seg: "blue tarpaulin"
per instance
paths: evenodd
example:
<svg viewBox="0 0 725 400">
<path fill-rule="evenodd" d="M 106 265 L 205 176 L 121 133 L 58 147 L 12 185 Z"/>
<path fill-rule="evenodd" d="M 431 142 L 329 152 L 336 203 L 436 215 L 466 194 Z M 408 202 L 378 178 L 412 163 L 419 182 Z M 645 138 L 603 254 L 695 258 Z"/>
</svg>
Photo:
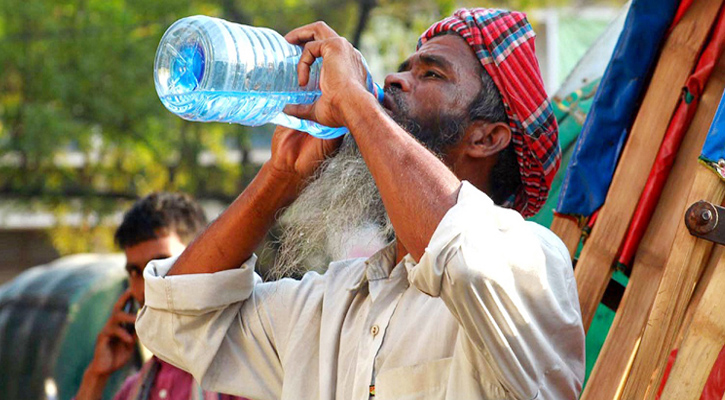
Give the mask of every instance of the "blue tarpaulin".
<svg viewBox="0 0 725 400">
<path fill-rule="evenodd" d="M 719 174 L 722 179 L 725 179 L 725 94 L 724 94 L 710 128 L 700 156 L 700 160 Z"/>
<path fill-rule="evenodd" d="M 618 160 L 642 97 L 658 57 L 660 48 L 679 5 L 677 0 L 634 0 L 631 7 L 613 55 L 595 96 L 593 105 L 579 137 L 562 185 L 557 213 L 589 216 L 603 204 Z"/>
</svg>

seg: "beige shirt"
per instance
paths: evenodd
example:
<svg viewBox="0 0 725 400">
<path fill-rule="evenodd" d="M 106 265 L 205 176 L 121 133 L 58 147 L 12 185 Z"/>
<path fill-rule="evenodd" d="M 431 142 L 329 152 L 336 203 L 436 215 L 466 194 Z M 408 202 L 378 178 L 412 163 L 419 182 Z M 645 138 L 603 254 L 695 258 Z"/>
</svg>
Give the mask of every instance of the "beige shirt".
<svg viewBox="0 0 725 400">
<path fill-rule="evenodd" d="M 535 223 L 525 222 L 517 212 L 494 206 L 487 196 L 464 181 L 457 203 L 443 218 L 418 264 L 409 254 L 396 267 L 394 246 L 387 247 L 368 259 L 333 262 L 323 276 L 311 271 L 301 279 L 263 283 L 254 272 L 254 256 L 239 268 L 218 273 L 164 277 L 175 260 L 152 261 L 145 270 L 146 303 L 138 317 L 137 330 L 142 342 L 161 358 L 188 371 L 208 390 L 241 395 L 257 400 L 341 399 L 367 400 L 374 391 L 374 399 L 577 399 L 584 376 L 584 334 L 571 262 L 566 248 L 553 233 Z"/>
</svg>

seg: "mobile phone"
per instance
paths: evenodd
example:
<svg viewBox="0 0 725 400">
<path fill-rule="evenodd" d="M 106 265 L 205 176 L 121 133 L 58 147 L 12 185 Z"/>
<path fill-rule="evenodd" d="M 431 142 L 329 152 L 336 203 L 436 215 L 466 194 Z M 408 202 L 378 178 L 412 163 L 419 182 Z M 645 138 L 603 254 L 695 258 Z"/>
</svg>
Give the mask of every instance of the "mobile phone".
<svg viewBox="0 0 725 400">
<path fill-rule="evenodd" d="M 124 304 L 122 310 L 124 313 L 133 314 L 135 315 L 137 313 L 138 309 L 137 303 L 133 297 L 130 297 Z M 134 323 L 121 323 L 122 328 L 126 330 L 129 334 L 134 335 L 135 331 Z"/>
</svg>

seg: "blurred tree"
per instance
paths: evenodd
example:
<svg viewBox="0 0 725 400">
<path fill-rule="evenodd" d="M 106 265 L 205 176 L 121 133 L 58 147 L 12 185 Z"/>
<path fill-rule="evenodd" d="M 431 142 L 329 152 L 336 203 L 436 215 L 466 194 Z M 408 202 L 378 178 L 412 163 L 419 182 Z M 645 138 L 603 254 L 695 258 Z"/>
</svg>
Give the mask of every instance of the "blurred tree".
<svg viewBox="0 0 725 400">
<path fill-rule="evenodd" d="M 0 1 L 0 165 L 0 197 L 20 199 L 35 207 L 53 211 L 60 217 L 71 212 L 82 215 L 74 234 L 60 221 L 55 241 L 62 253 L 97 249 L 109 241 L 94 239 L 95 227 L 107 223 L 106 217 L 136 197 L 154 190 L 182 190 L 203 198 L 231 201 L 254 174 L 257 168 L 249 159 L 251 129 L 228 124 L 195 124 L 184 121 L 165 110 L 155 94 L 152 69 L 156 47 L 165 29 L 174 21 L 187 15 L 207 14 L 249 24 L 270 26 L 282 32 L 307 22 L 323 18 L 342 32 L 353 31 L 358 1 L 312 0 L 273 0 L 265 2 L 246 2 L 230 0 L 180 2 L 171 0 L 144 1 L 134 0 L 28 0 L 22 2 Z M 226 156 L 235 149 L 241 156 L 234 160 Z M 268 126 L 261 132 L 269 134 Z"/>
</svg>

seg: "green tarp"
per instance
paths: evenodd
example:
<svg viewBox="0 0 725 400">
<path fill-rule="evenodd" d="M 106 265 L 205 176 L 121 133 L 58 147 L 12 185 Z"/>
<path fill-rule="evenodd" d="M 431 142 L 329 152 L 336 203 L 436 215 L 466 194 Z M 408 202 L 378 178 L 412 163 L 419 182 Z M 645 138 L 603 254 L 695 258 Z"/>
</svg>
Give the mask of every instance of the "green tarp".
<svg viewBox="0 0 725 400">
<path fill-rule="evenodd" d="M 84 371 L 92 359 L 96 337 L 109 317 L 112 307 L 126 286 L 125 258 L 121 255 L 78 255 L 61 258 L 47 265 L 33 268 L 25 272 L 12 281 L 0 287 L 0 400 L 55 399 L 67 400 L 74 396 L 79 386 Z M 129 365 L 112 376 L 103 399 L 110 399 L 126 376 L 138 366 Z"/>
</svg>

